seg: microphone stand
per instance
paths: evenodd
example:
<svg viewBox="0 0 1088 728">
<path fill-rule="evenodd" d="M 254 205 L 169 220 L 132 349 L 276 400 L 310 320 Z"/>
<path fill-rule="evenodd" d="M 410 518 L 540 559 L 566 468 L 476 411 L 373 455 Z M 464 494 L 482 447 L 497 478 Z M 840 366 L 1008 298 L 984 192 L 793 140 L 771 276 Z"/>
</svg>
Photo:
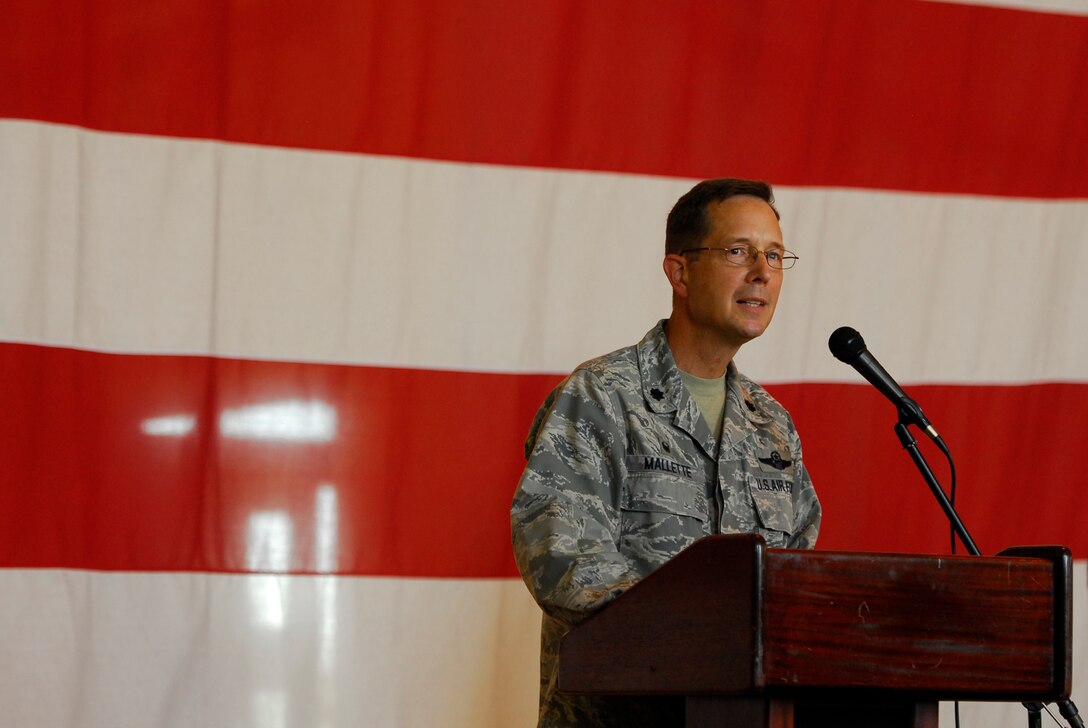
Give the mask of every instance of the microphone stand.
<svg viewBox="0 0 1088 728">
<path fill-rule="evenodd" d="M 1045 706 L 1041 703 L 1035 702 L 1025 702 L 1023 704 L 1028 712 L 1028 728 L 1042 728 L 1041 713 Z"/>
<path fill-rule="evenodd" d="M 929 488 L 938 502 L 963 545 L 972 556 L 982 555 L 944 491 L 940 486 L 926 460 L 919 450 L 915 439 L 907 427 L 913 422 L 911 413 L 899 408 L 899 420 L 894 429 L 901 443 L 911 457 Z M 1066 700 L 1057 703 L 1060 712 L 1066 719 L 1072 728 L 1086 728 L 1072 700 Z M 1025 702 L 1024 706 L 1028 709 L 1028 728 L 1040 728 L 1042 703 Z M 951 459 L 950 453 L 940 438 L 935 440 L 942 451 Z"/>
<path fill-rule="evenodd" d="M 927 462 L 919 450 L 915 439 L 907 427 L 912 421 L 909 414 L 899 409 L 899 420 L 894 429 L 902 445 L 908 452 L 960 539 L 970 554 L 974 556 L 982 556 L 981 552 L 971 537 L 962 521 L 939 484 Z M 947 456 L 948 450 L 944 446 L 941 440 L 938 444 Z"/>
</svg>

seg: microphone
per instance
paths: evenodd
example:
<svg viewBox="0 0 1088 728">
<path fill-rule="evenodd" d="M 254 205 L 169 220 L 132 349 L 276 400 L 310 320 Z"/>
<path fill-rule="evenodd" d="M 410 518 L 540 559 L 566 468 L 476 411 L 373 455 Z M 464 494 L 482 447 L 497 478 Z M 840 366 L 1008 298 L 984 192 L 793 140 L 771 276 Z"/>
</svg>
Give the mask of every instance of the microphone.
<svg viewBox="0 0 1088 728">
<path fill-rule="evenodd" d="M 902 389 L 866 348 L 865 342 L 860 333 L 852 328 L 844 326 L 835 330 L 829 338 L 829 349 L 836 358 L 852 366 L 898 408 L 900 414 L 910 424 L 915 424 L 925 432 L 928 436 L 939 444 L 944 444 L 938 433 L 928 420 L 920 408 Z"/>
</svg>

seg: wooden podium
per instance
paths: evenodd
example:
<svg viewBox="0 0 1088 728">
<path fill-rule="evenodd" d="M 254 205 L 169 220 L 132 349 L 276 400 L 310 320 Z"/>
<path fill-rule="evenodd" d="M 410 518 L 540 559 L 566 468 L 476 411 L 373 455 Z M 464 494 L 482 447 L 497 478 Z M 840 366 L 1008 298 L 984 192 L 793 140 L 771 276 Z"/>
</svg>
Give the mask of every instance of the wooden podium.
<svg viewBox="0 0 1088 728">
<path fill-rule="evenodd" d="M 755 534 L 703 538 L 565 636 L 560 649 L 559 687 L 573 693 L 685 696 L 687 726 L 745 726 L 773 728 L 824 726 L 937 726 L 937 701 L 959 700 L 1051 702 L 1068 698 L 1071 686 L 1071 554 L 1062 547 L 1012 548 L 995 557 L 946 557 L 771 549 Z"/>
</svg>

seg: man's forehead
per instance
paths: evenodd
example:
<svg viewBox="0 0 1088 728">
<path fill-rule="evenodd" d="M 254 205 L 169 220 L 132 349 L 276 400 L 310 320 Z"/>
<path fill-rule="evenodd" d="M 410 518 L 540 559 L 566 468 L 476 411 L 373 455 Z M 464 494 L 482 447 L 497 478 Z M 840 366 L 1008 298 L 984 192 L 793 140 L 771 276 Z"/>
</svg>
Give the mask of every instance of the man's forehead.
<svg viewBox="0 0 1088 728">
<path fill-rule="evenodd" d="M 778 219 L 772 207 L 766 201 L 754 196 L 739 195 L 712 202 L 707 207 L 708 217 L 712 224 L 710 234 L 722 242 L 753 242 L 782 244 L 782 234 Z"/>
</svg>

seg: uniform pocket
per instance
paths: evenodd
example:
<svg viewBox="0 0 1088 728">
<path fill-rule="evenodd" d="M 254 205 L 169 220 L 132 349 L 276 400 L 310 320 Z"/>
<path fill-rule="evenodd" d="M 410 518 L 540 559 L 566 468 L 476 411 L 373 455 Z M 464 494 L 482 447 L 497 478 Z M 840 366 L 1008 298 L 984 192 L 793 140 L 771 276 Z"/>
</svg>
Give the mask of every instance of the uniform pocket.
<svg viewBox="0 0 1088 728">
<path fill-rule="evenodd" d="M 700 486 L 688 480 L 652 472 L 637 472 L 630 475 L 624 489 L 622 507 L 624 511 L 680 516 L 705 521 L 708 516 L 707 499 Z"/>
<path fill-rule="evenodd" d="M 780 474 L 771 475 L 758 472 L 749 476 L 749 488 L 760 523 L 765 529 L 782 532 L 787 537 L 782 540 L 788 542 L 788 535 L 792 533 L 794 526 L 794 508 L 793 491 L 795 486 L 793 479 Z"/>
<path fill-rule="evenodd" d="M 660 566 L 696 540 L 706 535 L 708 514 L 706 497 L 702 485 L 679 477 L 656 473 L 643 472 L 630 475 L 625 483 L 621 507 L 621 531 L 618 542 L 618 549 L 637 566 L 638 570 L 648 573 Z"/>
</svg>

